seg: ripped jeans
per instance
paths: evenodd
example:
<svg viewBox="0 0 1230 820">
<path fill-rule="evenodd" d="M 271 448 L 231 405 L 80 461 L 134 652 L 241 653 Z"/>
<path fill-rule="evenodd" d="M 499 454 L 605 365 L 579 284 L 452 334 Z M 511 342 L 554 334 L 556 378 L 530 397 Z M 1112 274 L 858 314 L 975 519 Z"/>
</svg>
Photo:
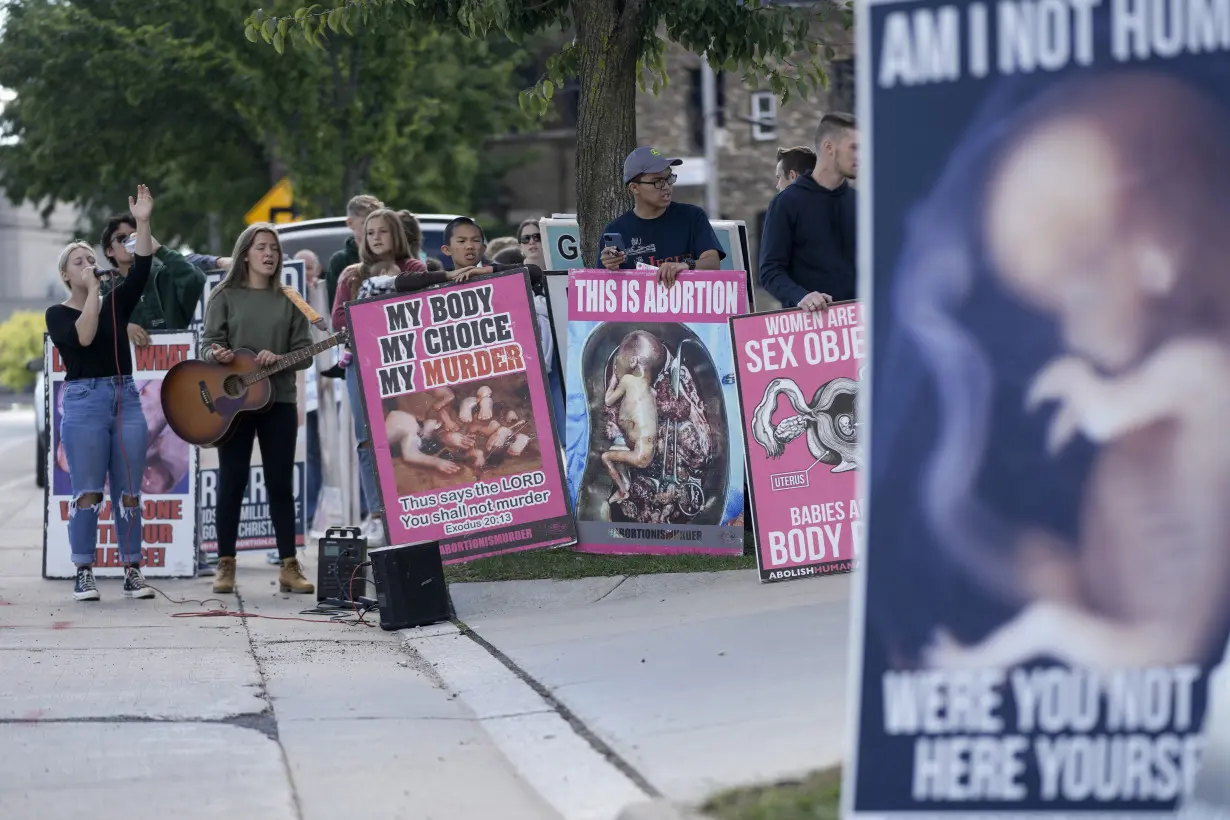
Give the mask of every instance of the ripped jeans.
<svg viewBox="0 0 1230 820">
<path fill-rule="evenodd" d="M 72 561 L 79 566 L 94 565 L 98 536 L 98 523 L 105 485 L 109 481 L 116 541 L 124 564 L 139 564 L 142 557 L 142 521 L 140 505 L 140 488 L 145 466 L 148 441 L 148 428 L 137 389 L 131 376 L 72 380 L 64 383 L 60 435 L 68 465 L 73 496 L 68 527 Z M 128 485 L 130 475 L 136 490 Z"/>
</svg>

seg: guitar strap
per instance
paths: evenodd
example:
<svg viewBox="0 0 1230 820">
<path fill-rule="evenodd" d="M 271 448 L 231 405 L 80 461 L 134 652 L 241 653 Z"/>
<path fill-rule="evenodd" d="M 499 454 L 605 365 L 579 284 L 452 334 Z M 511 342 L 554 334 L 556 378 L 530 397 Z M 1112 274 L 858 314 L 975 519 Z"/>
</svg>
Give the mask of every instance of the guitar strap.
<svg viewBox="0 0 1230 820">
<path fill-rule="evenodd" d="M 329 330 L 323 317 L 308 304 L 298 292 L 291 288 L 283 285 L 282 290 L 284 294 L 300 311 L 308 320 L 312 324 L 316 326 L 319 330 L 325 331 Z"/>
</svg>

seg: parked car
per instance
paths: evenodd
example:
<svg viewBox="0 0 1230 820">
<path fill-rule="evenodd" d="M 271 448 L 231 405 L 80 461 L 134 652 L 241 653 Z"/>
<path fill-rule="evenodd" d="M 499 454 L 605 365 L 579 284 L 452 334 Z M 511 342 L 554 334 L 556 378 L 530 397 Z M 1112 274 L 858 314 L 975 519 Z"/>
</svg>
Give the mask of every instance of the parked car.
<svg viewBox="0 0 1230 820">
<path fill-rule="evenodd" d="M 36 440 L 36 486 L 42 488 L 46 486 L 47 466 L 47 454 L 49 447 L 46 419 L 45 383 L 44 362 L 42 356 L 30 360 L 27 365 L 28 369 L 36 374 L 36 380 L 33 394 Z"/>
<path fill-rule="evenodd" d="M 343 248 L 347 239 L 352 235 L 344 217 L 330 217 L 277 225 L 277 229 L 284 253 L 291 256 L 304 249 L 311 249 L 321 261 L 322 266 L 327 267 L 332 254 Z M 440 260 L 447 268 L 451 266 L 448 258 L 441 253 L 444 227 L 458 215 L 440 214 L 416 214 L 423 232 L 423 249 L 426 254 Z"/>
</svg>

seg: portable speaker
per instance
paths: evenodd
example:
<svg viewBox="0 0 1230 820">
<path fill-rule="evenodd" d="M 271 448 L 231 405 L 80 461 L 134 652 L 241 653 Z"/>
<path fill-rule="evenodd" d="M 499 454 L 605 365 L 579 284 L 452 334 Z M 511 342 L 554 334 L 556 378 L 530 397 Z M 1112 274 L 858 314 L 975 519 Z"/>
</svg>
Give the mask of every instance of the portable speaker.
<svg viewBox="0 0 1230 820">
<path fill-rule="evenodd" d="M 355 599 L 368 593 L 366 577 L 355 569 L 366 561 L 367 544 L 358 527 L 330 527 L 319 541 L 317 566 L 318 572 L 316 591 L 318 601 L 330 600 L 351 601 L 350 579 L 354 577 L 353 592 Z"/>
<path fill-rule="evenodd" d="M 450 619 L 452 608 L 445 580 L 438 542 L 428 542 L 421 544 L 374 549 L 368 554 L 371 560 L 382 629 L 389 631 L 441 622 Z"/>
</svg>

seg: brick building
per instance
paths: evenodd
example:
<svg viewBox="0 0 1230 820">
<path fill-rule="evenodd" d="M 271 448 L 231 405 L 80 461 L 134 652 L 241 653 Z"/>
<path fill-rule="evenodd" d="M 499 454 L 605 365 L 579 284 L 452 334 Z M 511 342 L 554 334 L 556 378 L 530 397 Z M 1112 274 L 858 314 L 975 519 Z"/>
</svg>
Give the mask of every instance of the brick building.
<svg viewBox="0 0 1230 820">
<path fill-rule="evenodd" d="M 780 148 L 802 145 L 812 147 L 815 129 L 823 112 L 830 110 L 854 111 L 853 60 L 839 60 L 829 66 L 830 86 L 811 99 L 792 98 L 786 106 L 766 87 L 748 87 L 739 76 L 718 73 L 718 186 L 720 213 L 710 217 L 745 221 L 748 227 L 754 267 L 765 209 L 775 194 L 776 151 Z M 638 99 L 638 141 L 686 160 L 675 199 L 703 206 L 707 202 L 703 177 L 704 127 L 701 91 L 701 58 L 671 43 L 666 59 L 671 84 L 657 96 L 642 93 Z M 694 167 L 698 174 L 687 173 Z"/>
<path fill-rule="evenodd" d="M 766 87 L 747 87 L 739 76 L 718 74 L 718 166 L 720 214 L 710 214 L 714 218 L 741 220 L 747 224 L 755 260 L 764 212 L 775 191 L 774 176 L 777 148 L 799 145 L 812 146 L 815 128 L 823 112 L 830 110 L 854 111 L 853 59 L 840 59 L 829 66 L 829 87 L 808 99 L 793 98 L 786 106 Z M 542 131 L 496 139 L 493 150 L 520 153 L 526 162 L 505 176 L 505 220 L 511 222 L 542 214 L 575 212 L 575 83 L 558 94 L 558 121 Z M 704 129 L 702 109 L 700 57 L 670 42 L 666 58 L 670 85 L 658 94 L 639 92 L 637 106 L 638 142 L 690 161 L 680 171 L 676 199 L 705 206 L 705 188 L 703 183 Z"/>
</svg>

